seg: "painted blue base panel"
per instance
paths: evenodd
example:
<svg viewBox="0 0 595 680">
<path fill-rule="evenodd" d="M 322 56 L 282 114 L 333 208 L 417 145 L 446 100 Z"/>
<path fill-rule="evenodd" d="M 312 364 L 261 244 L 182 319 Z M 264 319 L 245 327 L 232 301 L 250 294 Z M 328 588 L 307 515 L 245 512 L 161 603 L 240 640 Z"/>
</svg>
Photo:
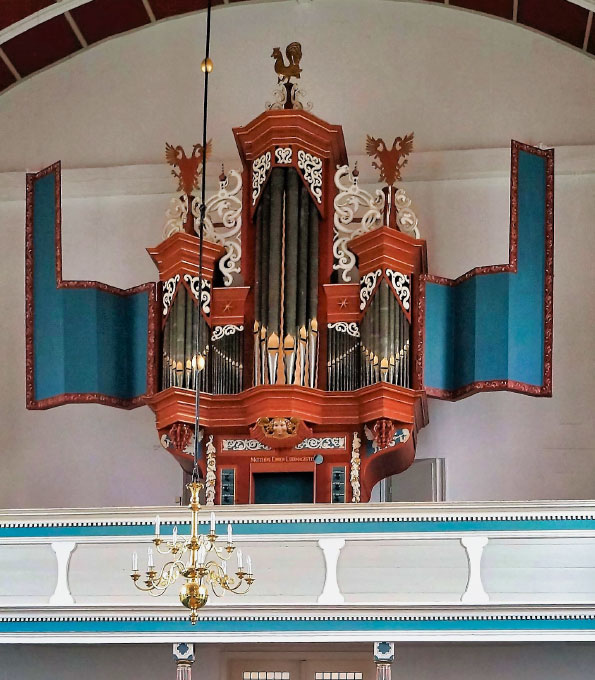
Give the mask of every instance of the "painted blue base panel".
<svg viewBox="0 0 595 680">
<path fill-rule="evenodd" d="M 415 533 L 419 532 L 432 533 L 442 532 L 461 533 L 472 531 L 476 532 L 527 531 L 595 531 L 595 519 L 550 519 L 423 521 L 391 520 L 386 521 L 336 522 L 321 521 L 316 522 L 266 523 L 233 524 L 233 533 L 242 536 L 258 535 L 343 534 L 382 533 Z M 113 536 L 150 537 L 154 535 L 154 524 L 144 525 L 66 526 L 48 526 L 20 527 L 0 526 L 0 538 L 35 538 Z M 187 523 L 176 523 L 179 532 L 189 532 L 191 526 Z M 162 524 L 161 532 L 164 536 L 171 534 L 173 527 Z M 225 535 L 227 524 L 217 524 L 216 529 L 218 534 Z"/>
<path fill-rule="evenodd" d="M 150 299 L 148 289 L 128 295 L 121 295 L 97 288 L 58 288 L 56 260 L 56 212 L 58 208 L 56 190 L 60 170 L 45 175 L 32 181 L 33 203 L 33 347 L 34 399 L 37 402 L 67 394 L 97 394 L 120 400 L 131 400 L 147 393 L 147 347 Z"/>
<path fill-rule="evenodd" d="M 587 631 L 595 630 L 595 618 L 529 618 L 502 619 L 494 618 L 409 620 L 387 618 L 383 619 L 365 620 L 345 620 L 327 619 L 305 620 L 279 620 L 275 619 L 253 620 L 200 620 L 194 626 L 187 620 L 147 620 L 17 621 L 0 621 L 0 634 L 21 633 L 98 633 L 107 633 L 236 633 L 351 632 L 400 631 L 406 632 L 445 631 Z"/>
<path fill-rule="evenodd" d="M 451 286 L 427 281 L 426 286 L 426 318 L 424 356 L 424 386 L 438 390 L 455 391 L 477 382 L 500 380 L 541 387 L 544 381 L 546 217 L 547 158 L 519 149 L 518 172 L 517 271 L 478 274 Z"/>
</svg>

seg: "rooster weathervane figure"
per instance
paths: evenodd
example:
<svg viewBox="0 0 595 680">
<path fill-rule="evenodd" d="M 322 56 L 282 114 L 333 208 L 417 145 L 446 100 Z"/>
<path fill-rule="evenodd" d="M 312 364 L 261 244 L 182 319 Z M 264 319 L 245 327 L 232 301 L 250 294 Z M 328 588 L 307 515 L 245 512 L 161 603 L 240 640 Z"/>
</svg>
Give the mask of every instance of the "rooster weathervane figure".
<svg viewBox="0 0 595 680">
<path fill-rule="evenodd" d="M 277 74 L 279 83 L 284 82 L 289 83 L 291 78 L 299 78 L 302 70 L 299 65 L 302 57 L 302 49 L 300 42 L 292 42 L 286 48 L 285 53 L 289 63 L 285 65 L 280 47 L 274 47 L 272 52 L 271 57 L 275 59 L 275 63 L 274 67 Z"/>
<path fill-rule="evenodd" d="M 379 160 L 373 162 L 372 166 L 380 171 L 380 181 L 385 183 L 389 186 L 393 186 L 395 182 L 401 180 L 401 169 L 408 163 L 407 156 L 413 151 L 413 142 L 414 134 L 413 132 L 401 137 L 396 137 L 393 142 L 391 149 L 388 149 L 382 138 L 376 139 L 367 134 L 366 145 L 366 151 L 368 155 Z"/>
</svg>

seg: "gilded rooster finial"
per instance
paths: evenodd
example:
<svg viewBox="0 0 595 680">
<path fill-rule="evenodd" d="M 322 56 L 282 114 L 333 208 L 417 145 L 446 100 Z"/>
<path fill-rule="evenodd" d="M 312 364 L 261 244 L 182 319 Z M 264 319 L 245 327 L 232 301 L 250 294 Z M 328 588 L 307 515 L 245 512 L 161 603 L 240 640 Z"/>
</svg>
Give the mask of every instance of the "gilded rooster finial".
<svg viewBox="0 0 595 680">
<path fill-rule="evenodd" d="M 380 138 L 376 139 L 367 134 L 366 145 L 366 151 L 368 155 L 379 160 L 373 162 L 372 166 L 380 171 L 380 181 L 385 183 L 389 186 L 393 186 L 395 182 L 401 180 L 401 169 L 408 163 L 407 156 L 413 151 L 413 142 L 414 134 L 413 132 L 401 137 L 396 137 L 393 142 L 391 149 L 388 149 L 384 141 Z"/>
<path fill-rule="evenodd" d="M 182 146 L 174 146 L 166 142 L 165 153 L 167 163 L 172 166 L 172 175 L 178 179 L 178 191 L 190 196 L 194 189 L 198 188 L 198 180 L 200 171 L 204 163 L 205 157 L 209 158 L 212 147 L 212 140 L 208 140 L 206 147 L 206 153 L 201 144 L 194 144 L 191 155 L 187 156 Z"/>
<path fill-rule="evenodd" d="M 299 78 L 302 70 L 299 65 L 302 57 L 302 50 L 300 42 L 291 42 L 286 48 L 285 53 L 288 60 L 287 66 L 285 65 L 282 53 L 279 47 L 273 48 L 271 57 L 275 59 L 274 69 L 278 76 L 278 82 L 289 82 L 291 78 Z"/>
</svg>

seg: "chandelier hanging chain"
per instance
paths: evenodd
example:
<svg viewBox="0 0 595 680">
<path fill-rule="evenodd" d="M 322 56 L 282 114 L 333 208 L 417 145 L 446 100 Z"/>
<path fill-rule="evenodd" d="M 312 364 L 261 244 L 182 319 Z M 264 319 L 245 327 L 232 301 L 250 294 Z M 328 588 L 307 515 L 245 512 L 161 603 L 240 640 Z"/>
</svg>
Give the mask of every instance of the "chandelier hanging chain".
<svg viewBox="0 0 595 680">
<path fill-rule="evenodd" d="M 205 55 L 203 63 L 204 79 L 202 147 L 204 151 L 202 168 L 201 189 L 201 198 L 199 224 L 199 252 L 198 275 L 198 287 L 199 293 L 197 322 L 198 326 L 196 335 L 197 339 L 196 357 L 198 363 L 201 346 L 201 325 L 203 278 L 203 247 L 206 207 L 206 181 L 208 102 L 208 87 L 210 68 L 209 62 L 210 58 L 211 12 L 211 0 L 208 0 L 206 28 Z M 198 466 L 200 439 L 199 435 L 200 419 L 200 388 L 197 380 L 195 399 L 195 425 L 194 454 L 192 478 L 192 482 L 198 482 L 199 476 Z M 210 332 L 207 338 L 207 344 L 210 340 Z M 205 347 L 205 360 L 207 355 L 207 347 Z"/>
</svg>

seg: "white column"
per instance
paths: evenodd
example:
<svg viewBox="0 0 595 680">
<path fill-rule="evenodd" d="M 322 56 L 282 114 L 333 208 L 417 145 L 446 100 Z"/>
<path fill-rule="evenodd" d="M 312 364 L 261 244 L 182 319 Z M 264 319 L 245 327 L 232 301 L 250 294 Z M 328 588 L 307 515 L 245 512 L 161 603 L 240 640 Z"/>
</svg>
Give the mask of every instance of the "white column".
<svg viewBox="0 0 595 680">
<path fill-rule="evenodd" d="M 345 544 L 345 540 L 338 538 L 323 538 L 318 540 L 318 544 L 324 554 L 326 570 L 324 588 L 317 601 L 320 604 L 330 605 L 341 604 L 345 601 L 338 585 L 337 574 L 337 566 L 340 553 Z"/>
<path fill-rule="evenodd" d="M 65 606 L 74 604 L 74 599 L 70 592 L 68 578 L 68 569 L 71 556 L 76 547 L 76 542 L 68 542 L 60 541 L 51 543 L 51 547 L 56 556 L 57 564 L 57 581 L 54 593 L 49 600 L 49 604 L 61 606 Z"/>
<path fill-rule="evenodd" d="M 481 561 L 484 549 L 488 542 L 488 538 L 484 536 L 466 536 L 461 538 L 461 543 L 466 550 L 468 562 L 469 570 L 467 586 L 465 591 L 461 598 L 461 603 L 472 604 L 481 604 L 489 602 L 489 597 L 484 589 L 481 577 Z"/>
<path fill-rule="evenodd" d="M 191 643 L 175 643 L 173 646 L 173 655 L 176 662 L 176 680 L 191 680 L 191 667 L 195 660 L 194 645 Z"/>
</svg>

